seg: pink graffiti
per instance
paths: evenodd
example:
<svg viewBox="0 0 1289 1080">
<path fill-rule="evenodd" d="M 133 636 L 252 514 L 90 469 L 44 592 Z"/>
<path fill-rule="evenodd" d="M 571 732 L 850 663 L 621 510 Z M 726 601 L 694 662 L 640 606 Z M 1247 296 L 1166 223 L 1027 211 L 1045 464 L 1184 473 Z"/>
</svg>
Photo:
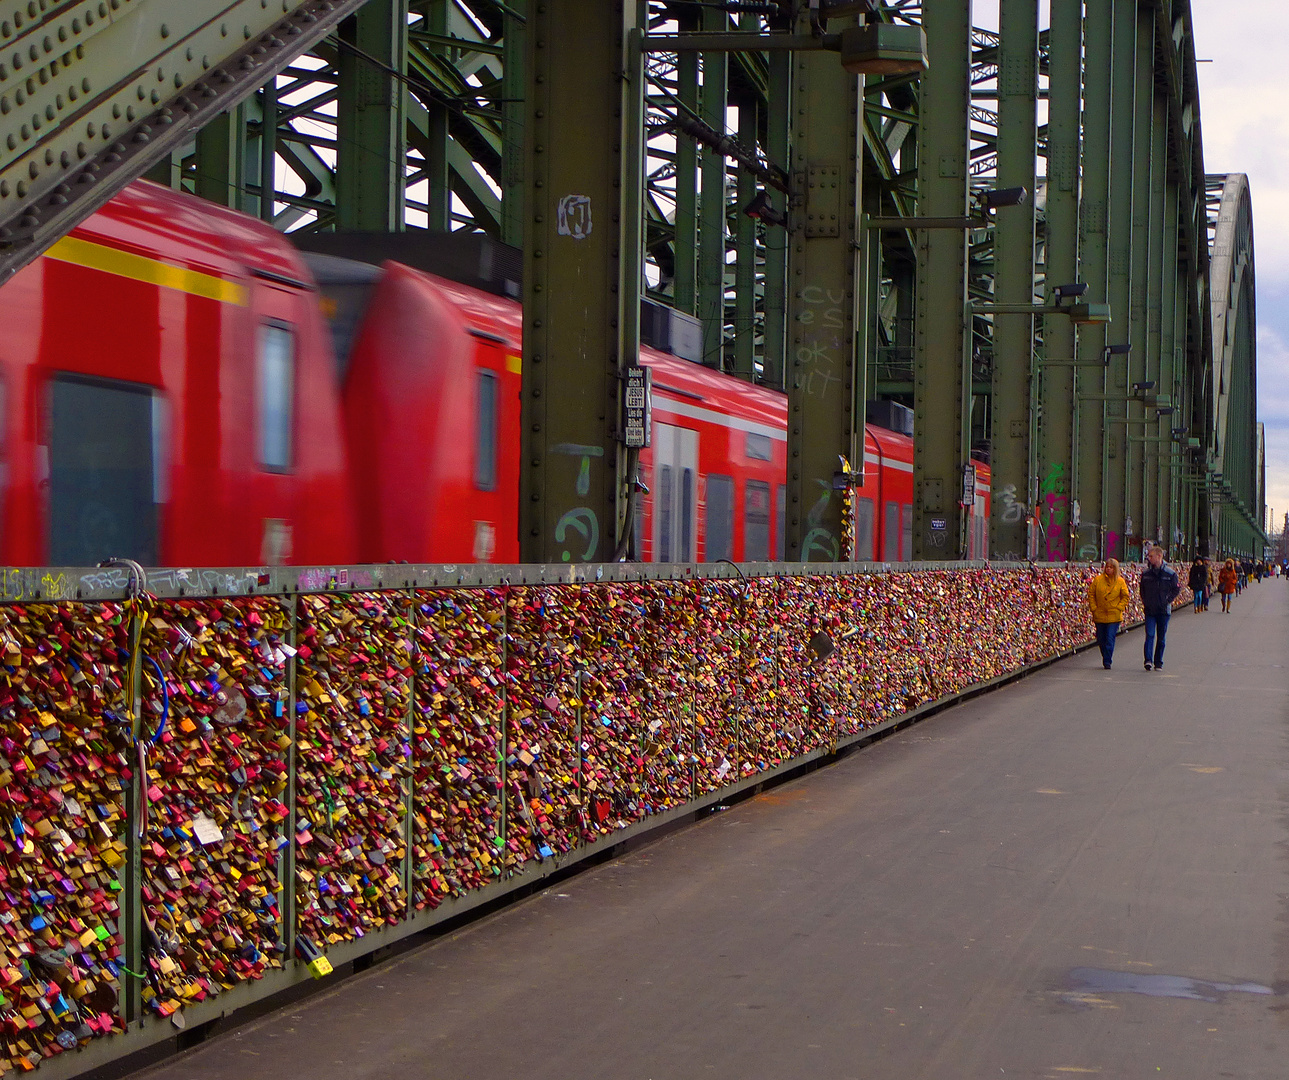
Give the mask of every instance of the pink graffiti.
<svg viewBox="0 0 1289 1080">
<path fill-rule="evenodd" d="M 1046 561 L 1066 561 L 1067 555 L 1066 528 L 1068 499 L 1065 495 L 1050 491 L 1045 497 L 1046 507 Z"/>
<path fill-rule="evenodd" d="M 1112 557 L 1116 558 L 1120 557 L 1118 553 L 1120 537 L 1115 531 L 1107 531 L 1106 538 L 1106 551 L 1107 557 Z"/>
</svg>

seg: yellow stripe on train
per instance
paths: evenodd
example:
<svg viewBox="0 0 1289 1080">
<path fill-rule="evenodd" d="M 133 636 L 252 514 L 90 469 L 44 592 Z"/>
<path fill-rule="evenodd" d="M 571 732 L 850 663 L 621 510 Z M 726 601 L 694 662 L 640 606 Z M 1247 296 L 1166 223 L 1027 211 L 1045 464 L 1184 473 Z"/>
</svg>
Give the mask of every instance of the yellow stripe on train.
<svg viewBox="0 0 1289 1080">
<path fill-rule="evenodd" d="M 48 258 L 217 301 L 240 306 L 248 305 L 248 290 L 242 285 L 219 277 L 74 237 L 68 236 L 62 238 L 45 253 Z"/>
</svg>

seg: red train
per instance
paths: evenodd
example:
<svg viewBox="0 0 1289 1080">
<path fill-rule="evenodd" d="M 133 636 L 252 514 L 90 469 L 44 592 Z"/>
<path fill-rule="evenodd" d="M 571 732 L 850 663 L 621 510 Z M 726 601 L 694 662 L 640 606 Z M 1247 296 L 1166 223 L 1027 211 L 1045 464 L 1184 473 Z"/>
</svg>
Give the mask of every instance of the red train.
<svg viewBox="0 0 1289 1080">
<path fill-rule="evenodd" d="M 286 238 L 252 218 L 140 181 L 0 289 L 7 344 L 0 361 L 0 556 L 7 565 L 92 565 L 109 557 L 132 557 L 146 565 L 260 565 L 404 561 L 448 563 L 516 561 L 521 318 L 517 302 L 391 261 L 378 265 L 297 252 Z M 786 456 L 785 397 L 648 348 L 642 360 L 654 369 L 654 445 L 641 456 L 647 494 L 636 525 L 637 555 L 646 561 L 756 561 L 783 557 Z M 911 556 L 912 446 L 908 437 L 870 426 L 857 514 L 858 559 L 905 560 Z M 982 552 L 988 478 L 983 465 L 971 535 L 972 554 Z"/>
</svg>

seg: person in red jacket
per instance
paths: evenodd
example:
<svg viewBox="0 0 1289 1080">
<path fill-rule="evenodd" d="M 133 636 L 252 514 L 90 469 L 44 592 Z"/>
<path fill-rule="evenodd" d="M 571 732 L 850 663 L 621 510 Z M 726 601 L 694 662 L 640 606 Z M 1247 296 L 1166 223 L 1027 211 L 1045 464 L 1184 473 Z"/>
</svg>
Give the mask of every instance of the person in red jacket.
<svg viewBox="0 0 1289 1080">
<path fill-rule="evenodd" d="M 1238 571 L 1233 559 L 1228 558 L 1218 575 L 1218 589 L 1221 596 L 1222 608 L 1223 612 L 1230 613 L 1233 597 L 1235 593 L 1238 579 Z"/>
</svg>

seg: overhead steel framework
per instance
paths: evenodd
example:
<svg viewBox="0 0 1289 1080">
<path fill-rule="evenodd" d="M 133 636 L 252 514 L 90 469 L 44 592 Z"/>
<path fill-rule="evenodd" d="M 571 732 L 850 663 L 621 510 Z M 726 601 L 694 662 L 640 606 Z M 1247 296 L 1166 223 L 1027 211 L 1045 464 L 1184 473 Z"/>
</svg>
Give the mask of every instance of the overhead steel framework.
<svg viewBox="0 0 1289 1080">
<path fill-rule="evenodd" d="M 736 0 L 77 0 L 4 1 L 0 23 L 0 269 L 17 268 L 138 173 L 259 215 L 285 230 L 478 230 L 525 249 L 524 475 L 520 519 L 524 557 L 559 561 L 577 531 L 576 559 L 611 559 L 627 536 L 635 459 L 619 442 L 620 379 L 639 349 L 638 301 L 645 295 L 700 320 L 703 362 L 787 393 L 789 458 L 785 487 L 788 556 L 807 560 L 843 557 L 839 460 L 859 461 L 867 403 L 890 398 L 913 408 L 916 474 L 912 551 L 918 559 L 965 556 L 970 543 L 963 503 L 977 464 L 992 467 L 989 554 L 1063 559 L 1135 554 L 1146 543 L 1252 552 L 1262 545 L 1261 447 L 1256 423 L 1252 216 L 1244 178 L 1205 176 L 1190 0 L 1050 0 L 1050 25 L 1039 25 L 1039 0 L 998 0 L 997 30 L 973 26 L 972 0 Z M 866 25 L 923 29 L 929 65 L 923 73 L 847 72 L 839 50 L 843 32 Z M 1024 187 L 1023 204 L 990 208 L 989 192 Z"/>
</svg>

